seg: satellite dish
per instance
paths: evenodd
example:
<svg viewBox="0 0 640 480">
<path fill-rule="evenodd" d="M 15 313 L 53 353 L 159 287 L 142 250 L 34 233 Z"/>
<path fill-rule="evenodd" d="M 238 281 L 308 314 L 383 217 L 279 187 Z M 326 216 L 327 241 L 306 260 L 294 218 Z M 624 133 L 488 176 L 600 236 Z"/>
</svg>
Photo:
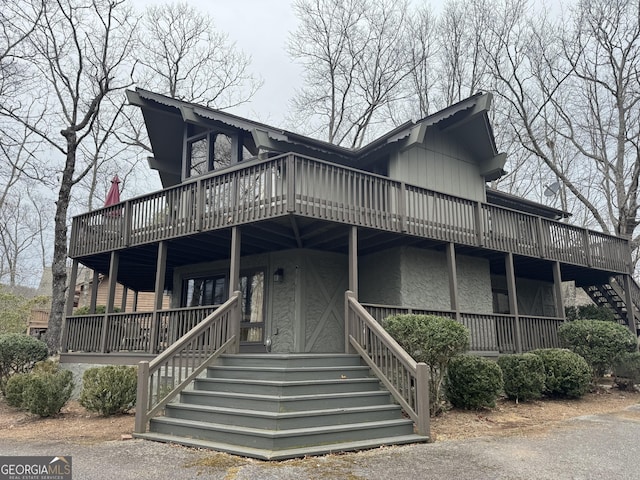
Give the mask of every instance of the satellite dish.
<svg viewBox="0 0 640 480">
<path fill-rule="evenodd" d="M 543 194 L 547 197 L 551 197 L 556 195 L 560 187 L 559 181 L 558 183 L 557 181 L 550 184 L 551 185 L 546 185 Z"/>
</svg>

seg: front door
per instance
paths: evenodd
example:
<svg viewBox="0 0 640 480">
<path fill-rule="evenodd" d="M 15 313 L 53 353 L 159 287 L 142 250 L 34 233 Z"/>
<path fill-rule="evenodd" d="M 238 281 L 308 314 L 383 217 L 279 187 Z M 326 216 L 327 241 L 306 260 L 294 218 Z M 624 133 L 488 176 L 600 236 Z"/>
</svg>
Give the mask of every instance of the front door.
<svg viewBox="0 0 640 480">
<path fill-rule="evenodd" d="M 240 352 L 264 352 L 265 308 L 265 271 L 261 269 L 242 271 L 240 276 L 241 308 L 240 341 Z"/>
</svg>

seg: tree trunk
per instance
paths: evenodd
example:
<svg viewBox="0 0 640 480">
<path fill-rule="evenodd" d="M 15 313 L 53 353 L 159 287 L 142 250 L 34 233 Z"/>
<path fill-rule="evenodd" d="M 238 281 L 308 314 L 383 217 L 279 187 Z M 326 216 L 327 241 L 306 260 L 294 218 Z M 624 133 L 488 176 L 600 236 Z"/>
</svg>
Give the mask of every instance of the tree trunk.
<svg viewBox="0 0 640 480">
<path fill-rule="evenodd" d="M 67 214 L 73 182 L 73 175 L 75 168 L 77 143 L 75 132 L 63 134 L 67 140 L 67 149 L 66 160 L 56 204 L 53 259 L 52 264 L 52 300 L 50 317 L 46 337 L 46 341 L 50 354 L 59 353 L 61 346 L 61 339 L 63 318 L 65 313 L 65 306 L 68 290 L 70 295 L 74 294 L 74 286 L 67 289 Z"/>
</svg>

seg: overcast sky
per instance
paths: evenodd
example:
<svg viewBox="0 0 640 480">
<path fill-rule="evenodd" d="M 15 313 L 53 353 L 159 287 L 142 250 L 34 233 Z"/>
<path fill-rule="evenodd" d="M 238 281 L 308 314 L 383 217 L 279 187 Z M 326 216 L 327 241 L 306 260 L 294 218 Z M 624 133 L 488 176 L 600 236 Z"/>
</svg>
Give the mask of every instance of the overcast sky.
<svg viewBox="0 0 640 480">
<path fill-rule="evenodd" d="M 284 126 L 284 119 L 287 109 L 287 103 L 300 83 L 301 68 L 290 59 L 286 51 L 287 37 L 297 27 L 297 20 L 291 6 L 292 0 L 186 0 L 209 13 L 214 19 L 217 28 L 228 34 L 231 41 L 235 41 L 237 46 L 252 57 L 251 71 L 263 79 L 264 83 L 251 102 L 230 111 L 236 114 L 276 126 Z M 133 0 L 137 6 L 166 3 L 171 0 Z M 445 0 L 431 0 L 429 3 L 436 12 L 438 7 Z M 415 4 L 424 0 L 413 0 Z"/>
</svg>

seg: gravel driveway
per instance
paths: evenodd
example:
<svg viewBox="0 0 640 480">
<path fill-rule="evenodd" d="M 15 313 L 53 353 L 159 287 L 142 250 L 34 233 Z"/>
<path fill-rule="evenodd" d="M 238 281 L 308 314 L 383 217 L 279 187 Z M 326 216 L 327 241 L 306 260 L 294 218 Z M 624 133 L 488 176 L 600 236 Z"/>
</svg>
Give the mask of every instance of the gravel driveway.
<svg viewBox="0 0 640 480">
<path fill-rule="evenodd" d="M 543 435 L 528 437 L 493 437 L 386 448 L 347 454 L 278 462 L 262 462 L 205 451 L 139 440 L 107 442 L 89 445 L 59 444 L 54 438 L 22 443 L 0 437 L 0 455 L 72 455 L 74 480 L 91 480 L 134 479 L 138 480 L 211 479 L 231 480 L 280 479 L 302 480 L 307 479 L 392 479 L 396 480 L 419 479 L 557 479 L 640 479 L 640 405 L 617 414 L 578 417 L 553 428 Z"/>
</svg>

